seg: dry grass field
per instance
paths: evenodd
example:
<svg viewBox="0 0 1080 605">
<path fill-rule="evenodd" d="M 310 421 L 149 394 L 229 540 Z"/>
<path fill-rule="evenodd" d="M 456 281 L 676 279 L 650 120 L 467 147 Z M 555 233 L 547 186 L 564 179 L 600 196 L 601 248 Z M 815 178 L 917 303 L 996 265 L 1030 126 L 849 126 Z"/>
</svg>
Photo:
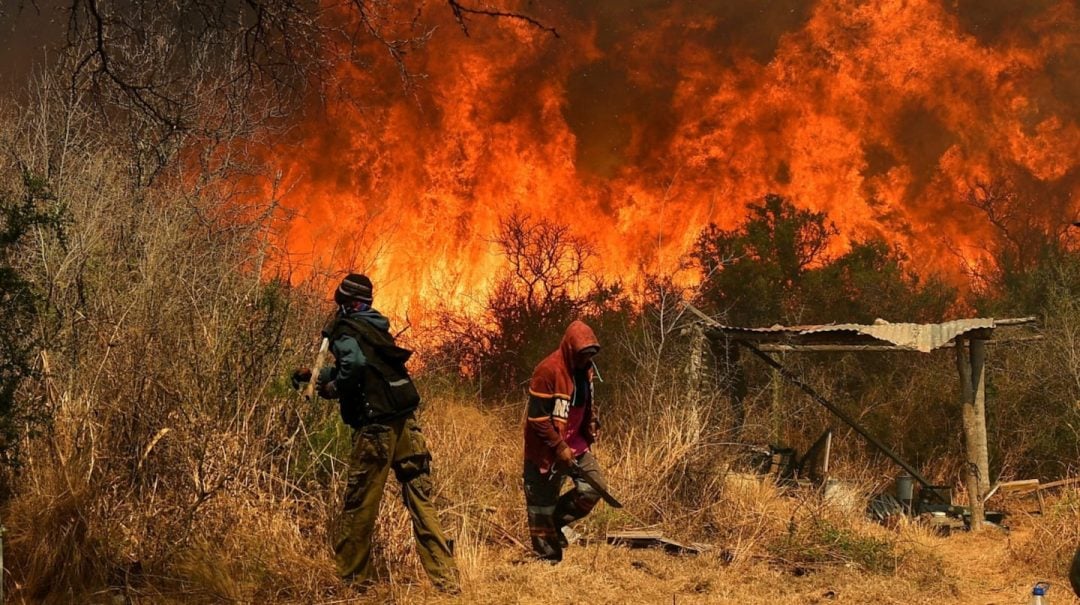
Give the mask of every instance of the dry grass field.
<svg viewBox="0 0 1080 605">
<path fill-rule="evenodd" d="M 12 502 L 5 514 L 16 602 L 145 603 L 659 603 L 969 603 L 982 605 L 1024 603 L 1035 580 L 1052 582 L 1052 604 L 1076 602 L 1066 591 L 1065 564 L 1078 535 L 1080 494 L 1069 491 L 1046 501 L 1043 516 L 1026 514 L 1038 504 L 1032 500 L 1007 502 L 1012 530 L 941 537 L 907 521 L 887 528 L 864 519 L 857 500 L 825 501 L 814 491 L 784 493 L 770 483 L 714 468 L 708 479 L 683 485 L 696 446 L 692 423 L 685 418 L 649 427 L 650 436 L 601 443 L 597 451 L 626 507 L 620 512 L 601 505 L 577 527 L 587 540 L 568 549 L 565 561 L 556 567 L 529 559 L 519 478 L 520 448 L 516 406 L 487 411 L 463 401 L 434 399 L 422 416 L 434 456 L 442 518 L 453 538 L 463 577 L 463 594 L 451 597 L 432 591 L 412 551 L 409 523 L 393 486 L 388 491 L 376 540 L 385 582 L 365 594 L 357 594 L 334 577 L 328 541 L 338 503 L 341 467 L 331 433 L 298 435 L 289 466 L 279 466 L 276 477 L 244 472 L 192 514 L 187 534 L 169 526 L 173 521 L 143 508 L 152 500 L 126 501 L 121 494 L 97 493 L 93 507 L 77 499 L 92 497 L 81 476 L 58 477 L 43 465 L 34 488 Z M 599 539 L 607 530 L 641 528 L 660 530 L 677 541 L 706 543 L 712 548 L 697 556 L 667 554 L 660 550 L 611 546 Z M 66 584 L 86 587 L 84 594 L 49 589 L 63 573 Z M 161 535 L 180 536 L 177 545 L 152 544 Z M 290 482 L 289 497 L 271 484 Z M 74 458 L 76 453 L 57 449 L 52 455 Z M 308 478 L 325 472 L 322 485 Z M 175 516 L 164 502 L 155 505 Z"/>
</svg>

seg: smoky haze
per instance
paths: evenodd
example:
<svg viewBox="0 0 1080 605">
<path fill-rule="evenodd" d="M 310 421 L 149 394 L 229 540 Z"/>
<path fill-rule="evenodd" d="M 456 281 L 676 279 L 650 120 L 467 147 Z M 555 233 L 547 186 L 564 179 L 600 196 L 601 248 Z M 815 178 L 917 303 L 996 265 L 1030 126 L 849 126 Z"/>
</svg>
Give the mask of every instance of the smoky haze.
<svg viewBox="0 0 1080 605">
<path fill-rule="evenodd" d="M 0 90 L 11 92 L 24 88 L 27 79 L 35 70 L 47 66 L 49 57 L 63 44 L 66 25 L 66 14 L 63 9 L 64 3 L 58 0 L 41 0 L 34 2 L 23 0 L 6 0 L 0 4 L 0 70 Z"/>
</svg>

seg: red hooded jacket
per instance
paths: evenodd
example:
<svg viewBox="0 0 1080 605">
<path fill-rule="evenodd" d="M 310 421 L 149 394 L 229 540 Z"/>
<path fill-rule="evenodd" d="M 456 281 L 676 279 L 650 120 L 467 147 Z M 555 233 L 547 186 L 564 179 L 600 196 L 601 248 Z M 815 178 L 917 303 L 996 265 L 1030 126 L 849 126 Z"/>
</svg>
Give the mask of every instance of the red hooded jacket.
<svg viewBox="0 0 1080 605">
<path fill-rule="evenodd" d="M 525 429 L 525 459 L 535 463 L 544 474 L 550 470 L 559 450 L 570 447 L 566 441 L 568 426 L 567 420 L 570 404 L 576 400 L 575 396 L 584 397 L 585 408 L 581 428 L 583 436 L 588 444 L 594 440 L 593 428 L 596 424 L 596 415 L 592 400 L 591 387 L 589 393 L 575 393 L 574 368 L 574 357 L 581 350 L 590 347 L 600 348 L 593 330 L 582 321 L 574 321 L 568 326 L 559 347 L 538 364 L 534 371 L 530 384 L 527 418 Z M 590 387 L 595 373 L 591 365 L 587 370 Z"/>
</svg>

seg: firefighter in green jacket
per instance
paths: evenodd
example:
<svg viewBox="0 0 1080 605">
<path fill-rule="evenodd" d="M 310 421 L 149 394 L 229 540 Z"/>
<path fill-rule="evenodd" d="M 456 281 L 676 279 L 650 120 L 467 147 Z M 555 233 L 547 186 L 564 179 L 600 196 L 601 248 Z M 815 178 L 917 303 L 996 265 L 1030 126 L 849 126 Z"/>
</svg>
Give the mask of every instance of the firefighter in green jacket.
<svg viewBox="0 0 1080 605">
<path fill-rule="evenodd" d="M 444 591 L 457 592 L 459 585 L 458 571 L 443 533 L 432 498 L 431 457 L 415 415 L 420 399 L 404 365 L 412 352 L 396 346 L 389 329 L 389 320 L 372 307 L 373 289 L 370 279 L 360 274 L 349 274 L 334 293 L 339 312 L 323 331 L 335 360 L 333 367 L 324 368 L 315 379 L 320 397 L 339 400 L 342 420 L 353 428 L 352 444 L 340 531 L 334 545 L 335 558 L 339 574 L 363 586 L 373 583 L 375 576 L 371 555 L 372 537 L 385 482 L 391 469 L 400 484 L 404 503 L 411 516 L 417 550 L 424 568 L 435 586 Z M 293 374 L 294 386 L 312 379 L 310 370 L 300 369 Z"/>
</svg>

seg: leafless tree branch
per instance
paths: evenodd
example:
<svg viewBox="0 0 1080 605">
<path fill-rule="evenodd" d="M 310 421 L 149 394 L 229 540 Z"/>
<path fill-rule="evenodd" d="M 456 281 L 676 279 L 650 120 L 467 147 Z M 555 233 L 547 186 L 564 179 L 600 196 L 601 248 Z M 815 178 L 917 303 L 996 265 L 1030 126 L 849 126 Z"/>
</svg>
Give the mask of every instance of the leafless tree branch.
<svg viewBox="0 0 1080 605">
<path fill-rule="evenodd" d="M 467 20 L 467 15 L 478 15 L 493 18 L 505 18 L 522 21 L 532 26 L 547 32 L 557 39 L 561 37 L 555 28 L 544 24 L 534 18 L 524 14 L 515 12 L 490 9 L 480 9 L 463 6 L 459 0 L 447 0 L 457 22 L 465 35 L 469 35 Z"/>
</svg>

